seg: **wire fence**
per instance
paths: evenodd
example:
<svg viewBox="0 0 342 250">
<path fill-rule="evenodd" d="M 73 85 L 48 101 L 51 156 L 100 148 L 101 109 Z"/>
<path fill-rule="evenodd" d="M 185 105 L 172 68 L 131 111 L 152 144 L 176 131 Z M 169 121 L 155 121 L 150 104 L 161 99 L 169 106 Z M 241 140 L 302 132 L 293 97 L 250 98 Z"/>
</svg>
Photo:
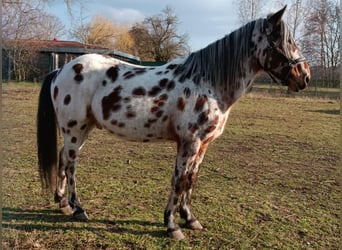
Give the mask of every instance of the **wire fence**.
<svg viewBox="0 0 342 250">
<path fill-rule="evenodd" d="M 331 88 L 325 87 L 318 87 L 318 86 L 314 84 L 309 86 L 304 90 L 298 93 L 290 91 L 287 87 L 274 83 L 260 83 L 256 82 L 251 88 L 248 93 L 255 93 L 273 95 L 279 95 L 283 96 L 296 97 L 296 96 L 301 97 L 322 98 L 333 99 L 340 99 L 341 94 L 340 89 L 340 87 Z"/>
</svg>

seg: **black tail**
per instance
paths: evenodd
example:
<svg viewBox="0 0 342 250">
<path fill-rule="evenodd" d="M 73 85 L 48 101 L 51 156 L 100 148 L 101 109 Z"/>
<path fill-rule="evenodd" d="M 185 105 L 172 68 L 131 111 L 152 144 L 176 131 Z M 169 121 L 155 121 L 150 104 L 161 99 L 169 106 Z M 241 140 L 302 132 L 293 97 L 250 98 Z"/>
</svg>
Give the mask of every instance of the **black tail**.
<svg viewBox="0 0 342 250">
<path fill-rule="evenodd" d="M 51 83 L 53 79 L 56 75 L 58 71 L 54 71 L 47 75 L 44 81 L 40 92 L 37 116 L 37 142 L 38 158 L 39 172 L 42 183 L 44 189 L 50 189 L 54 192 L 56 188 L 57 168 L 57 128 L 56 117 L 54 107 L 52 102 L 51 93 Z"/>
</svg>

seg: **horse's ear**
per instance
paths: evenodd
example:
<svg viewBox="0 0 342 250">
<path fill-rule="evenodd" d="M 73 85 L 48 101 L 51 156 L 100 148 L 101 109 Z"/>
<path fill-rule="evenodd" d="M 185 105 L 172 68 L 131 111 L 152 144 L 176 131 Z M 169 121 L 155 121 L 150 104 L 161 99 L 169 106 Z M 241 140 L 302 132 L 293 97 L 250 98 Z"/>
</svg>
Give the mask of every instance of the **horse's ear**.
<svg viewBox="0 0 342 250">
<path fill-rule="evenodd" d="M 287 5 L 285 5 L 282 9 L 277 12 L 273 14 L 268 16 L 267 18 L 268 22 L 274 26 L 276 26 L 280 24 L 282 17 L 286 9 Z"/>
</svg>

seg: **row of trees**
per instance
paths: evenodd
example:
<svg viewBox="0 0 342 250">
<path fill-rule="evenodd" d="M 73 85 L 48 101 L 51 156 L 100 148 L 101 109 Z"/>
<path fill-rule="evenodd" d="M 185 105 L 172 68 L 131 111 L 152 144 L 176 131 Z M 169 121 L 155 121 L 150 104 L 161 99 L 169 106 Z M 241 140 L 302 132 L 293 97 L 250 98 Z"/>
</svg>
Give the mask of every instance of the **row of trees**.
<svg viewBox="0 0 342 250">
<path fill-rule="evenodd" d="M 283 6 L 287 3 L 286 21 L 290 28 L 291 32 L 297 43 L 310 63 L 314 70 L 312 71 L 314 79 L 324 86 L 337 86 L 339 83 L 340 51 L 340 10 L 339 1 L 335 0 L 279 0 L 276 6 Z M 262 15 L 264 15 L 262 6 L 266 5 L 268 0 L 239 0 L 237 3 L 240 22 L 245 23 Z"/>
<path fill-rule="evenodd" d="M 59 37 L 68 34 L 74 39 L 85 44 L 95 45 L 99 47 L 122 51 L 139 57 L 144 61 L 161 61 L 165 62 L 182 55 L 189 53 L 188 38 L 187 34 L 180 34 L 177 29 L 179 22 L 178 18 L 170 7 L 166 7 L 160 14 L 146 17 L 143 22 L 137 23 L 132 26 L 126 25 L 119 25 L 101 15 L 96 16 L 88 23 L 79 22 L 82 23 L 71 30 L 67 31 L 59 18 L 46 12 L 45 9 L 54 0 L 2 0 L 3 9 L 2 16 L 2 42 L 12 65 L 9 68 L 13 71 L 17 81 L 22 81 L 27 79 L 28 74 L 38 70 L 35 68 L 38 48 L 29 43 L 33 40 L 51 40 L 55 37 Z M 72 5 L 77 0 L 63 0 L 72 16 Z"/>
<path fill-rule="evenodd" d="M 326 0 L 322 1 L 315 0 L 312 4 L 312 11 L 310 12 L 304 25 L 305 29 L 303 33 L 303 38 L 302 43 L 306 53 L 310 56 L 309 58 L 313 65 L 320 65 L 322 80 L 328 83 L 334 84 L 337 81 L 336 76 L 339 72 L 340 60 L 340 26 L 339 22 L 340 16 L 340 8 L 338 2 L 330 1 Z"/>
<path fill-rule="evenodd" d="M 143 22 L 134 24 L 133 26 L 124 25 L 118 25 L 105 17 L 100 15 L 96 16 L 88 23 L 80 25 L 71 31 L 72 37 L 86 44 L 94 44 L 123 51 L 138 56 L 143 60 L 148 61 L 168 61 L 176 57 L 189 53 L 188 38 L 188 34 L 179 34 L 177 27 L 179 23 L 178 17 L 175 15 L 170 7 L 166 7 L 160 14 L 146 17 Z"/>
<path fill-rule="evenodd" d="M 64 26 L 59 18 L 46 12 L 45 8 L 51 0 L 20 0 L 16 1 L 8 0 L 2 0 L 3 8 L 2 23 L 3 39 L 8 40 L 50 40 L 53 38 L 68 34 L 74 39 L 87 44 L 92 44 L 118 50 L 138 56 L 143 60 L 162 61 L 167 61 L 178 56 L 189 53 L 188 38 L 188 34 L 180 34 L 177 29 L 179 22 L 178 18 L 170 7 L 166 7 L 160 14 L 146 17 L 143 22 L 137 23 L 132 26 L 124 24 L 119 25 L 105 17 L 100 15 L 96 16 L 88 23 L 79 22 L 82 23 L 69 31 L 66 31 Z M 64 0 L 69 8 L 73 0 Z"/>
<path fill-rule="evenodd" d="M 102 15 L 95 16 L 90 22 L 79 21 L 80 25 L 76 26 L 71 30 L 67 31 L 59 18 L 46 12 L 45 7 L 55 0 L 2 0 L 3 9 L 2 14 L 2 40 L 20 41 L 25 40 L 47 40 L 69 34 L 72 38 L 86 44 L 91 44 L 121 51 L 138 56 L 144 61 L 168 61 L 178 56 L 190 53 L 187 34 L 180 34 L 178 30 L 179 20 L 170 7 L 166 7 L 161 13 L 147 17 L 141 22 L 133 25 L 117 24 Z M 338 0 L 278 0 L 277 6 L 289 5 L 285 18 L 295 39 L 312 67 L 317 67 L 312 73 L 319 72 L 319 76 L 325 85 L 336 82 L 340 63 L 340 28 L 339 23 L 340 9 Z M 263 6 L 270 6 L 269 0 L 236 0 L 237 11 L 241 24 L 265 15 Z M 15 74 L 20 76 L 18 80 L 24 80 L 25 74 L 18 72 L 33 65 L 30 61 L 34 60 L 34 50 L 30 51 L 23 49 L 22 42 L 18 44 L 10 44 L 15 46 L 11 56 L 21 60 L 14 60 Z M 78 0 L 64 0 L 71 14 L 71 4 Z"/>
</svg>

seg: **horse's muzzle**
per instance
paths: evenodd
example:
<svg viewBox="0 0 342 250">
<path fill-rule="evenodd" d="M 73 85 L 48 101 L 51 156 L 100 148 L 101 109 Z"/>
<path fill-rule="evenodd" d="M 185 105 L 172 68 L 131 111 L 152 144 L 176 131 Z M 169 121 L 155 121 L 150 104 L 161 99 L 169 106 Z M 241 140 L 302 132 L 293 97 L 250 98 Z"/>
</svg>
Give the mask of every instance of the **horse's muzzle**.
<svg viewBox="0 0 342 250">
<path fill-rule="evenodd" d="M 288 85 L 289 89 L 295 92 L 299 92 L 301 90 L 305 89 L 308 85 L 310 81 L 311 77 L 309 65 L 308 66 L 307 62 L 302 62 L 304 63 L 300 63 L 290 69 L 289 73 L 289 77 L 288 75 L 287 81 L 288 81 L 286 85 Z"/>
<path fill-rule="evenodd" d="M 307 74 L 305 74 L 302 78 L 297 80 L 298 81 L 293 80 L 289 80 L 289 82 L 287 83 L 283 83 L 283 84 L 288 86 L 289 89 L 295 92 L 298 92 L 305 89 L 308 85 L 310 81 L 310 76 Z"/>
</svg>

